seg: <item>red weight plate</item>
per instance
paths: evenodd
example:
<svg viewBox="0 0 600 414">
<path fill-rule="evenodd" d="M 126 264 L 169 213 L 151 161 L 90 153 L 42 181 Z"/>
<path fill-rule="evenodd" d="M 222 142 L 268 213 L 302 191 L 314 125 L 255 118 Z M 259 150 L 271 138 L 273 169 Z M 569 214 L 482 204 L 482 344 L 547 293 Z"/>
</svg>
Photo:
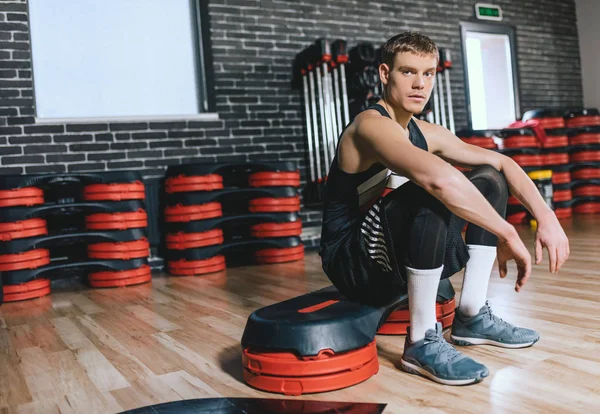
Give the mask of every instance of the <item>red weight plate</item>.
<svg viewBox="0 0 600 414">
<path fill-rule="evenodd" d="M 145 192 L 134 192 L 120 193 L 116 192 L 114 193 L 96 193 L 84 194 L 84 199 L 87 201 L 113 201 L 136 200 L 145 200 Z"/>
<path fill-rule="evenodd" d="M 251 386 L 260 390 L 288 395 L 300 395 L 304 394 L 331 391 L 346 388 L 357 384 L 366 380 L 374 375 L 378 372 L 379 368 L 378 358 L 376 356 L 360 367 L 350 370 L 349 369 L 332 374 L 309 376 L 281 376 L 257 374 L 249 370 L 244 368 L 243 373 L 243 377 L 246 383 Z"/>
<path fill-rule="evenodd" d="M 42 278 L 43 279 L 38 279 L 28 282 L 20 284 L 10 285 L 4 285 L 3 290 L 4 294 L 26 293 L 27 292 L 34 291 L 50 287 L 50 280 Z"/>
<path fill-rule="evenodd" d="M 29 291 L 21 293 L 16 293 L 4 294 L 4 302 L 13 302 L 32 299 L 39 298 L 50 294 L 51 290 L 50 286 L 43 288 Z"/>
<path fill-rule="evenodd" d="M 571 162 L 589 162 L 600 161 L 600 151 L 583 151 L 579 152 L 576 152 L 571 154 L 570 159 Z"/>
<path fill-rule="evenodd" d="M 37 229 L 46 227 L 46 220 L 38 218 L 34 218 L 15 222 L 8 222 L 0 223 L 0 233 L 15 232 L 19 232 L 29 230 Z"/>
<path fill-rule="evenodd" d="M 223 176 L 216 174 L 209 174 L 204 176 L 184 176 L 170 177 L 165 180 L 165 188 L 167 193 L 202 191 L 209 191 L 223 189 Z"/>
<path fill-rule="evenodd" d="M 572 190 L 568 189 L 566 190 L 555 190 L 553 194 L 553 201 L 556 202 L 562 202 L 572 200 L 573 196 Z"/>
<path fill-rule="evenodd" d="M 300 187 L 300 180 L 253 180 L 249 182 L 250 187 L 256 188 L 263 187 Z"/>
<path fill-rule="evenodd" d="M 568 172 L 553 172 L 552 177 L 552 183 L 555 184 L 563 184 L 570 183 L 571 181 L 571 173 L 567 171 Z"/>
<path fill-rule="evenodd" d="M 456 306 L 455 298 L 454 298 L 442 303 L 436 303 L 436 318 L 440 318 L 454 311 Z M 406 322 L 410 320 L 410 313 L 408 308 L 394 310 L 389 316 L 386 321 L 391 322 Z"/>
<path fill-rule="evenodd" d="M 515 136 L 512 136 L 508 138 L 503 139 L 503 143 L 505 148 L 536 148 L 540 146 L 540 142 L 538 140 L 535 136 L 525 135 L 519 135 Z"/>
<path fill-rule="evenodd" d="M 226 263 L 224 255 L 220 255 L 209 259 L 189 261 L 184 260 L 172 261 L 168 262 L 169 273 L 175 275 L 187 276 L 192 275 L 199 275 L 221 271 L 226 269 Z"/>
<path fill-rule="evenodd" d="M 564 118 L 560 117 L 550 117 L 546 118 L 531 118 L 538 121 L 539 121 L 540 126 L 545 129 L 551 129 L 564 128 L 565 126 L 565 122 Z"/>
<path fill-rule="evenodd" d="M 588 185 L 586 186 L 581 186 L 573 190 L 573 196 L 578 197 L 600 197 L 600 185 Z"/>
<path fill-rule="evenodd" d="M 249 212 L 293 212 L 300 211 L 300 199 L 298 195 L 294 197 L 276 198 L 259 198 L 250 200 L 249 205 Z"/>
<path fill-rule="evenodd" d="M 566 208 L 559 208 L 555 209 L 555 214 L 558 219 L 562 219 L 572 217 L 573 211 L 572 207 L 568 207 Z"/>
<path fill-rule="evenodd" d="M 543 160 L 546 166 L 547 165 L 561 165 L 568 164 L 570 160 L 569 158 L 569 154 L 567 153 L 557 153 L 553 154 L 548 154 L 542 155 Z"/>
<path fill-rule="evenodd" d="M 290 352 L 263 352 L 253 351 L 247 348 L 243 350 L 242 359 L 242 364 L 244 368 L 256 374 L 263 375 L 269 375 L 285 377 L 309 377 L 323 375 L 333 374 L 344 371 L 357 369 L 377 357 L 377 350 L 375 344 L 375 340 L 366 346 L 357 350 L 338 354 L 331 350 L 322 350 L 318 355 L 303 357 Z"/>
<path fill-rule="evenodd" d="M 128 242 L 106 243 L 97 243 L 88 245 L 88 257 L 96 259 L 112 259 L 129 260 L 137 258 L 143 258 L 148 257 L 150 253 L 149 248 L 150 248 L 148 240 L 144 238 L 143 239 Z"/>
<path fill-rule="evenodd" d="M 0 264 L 16 263 L 20 263 L 34 260 L 47 259 L 49 260 L 49 249 L 33 249 L 26 252 L 21 253 L 0 255 Z"/>
<path fill-rule="evenodd" d="M 262 172 L 251 174 L 249 177 L 249 185 L 252 187 L 283 186 L 300 187 L 300 173 L 296 171 L 294 172 Z"/>
<path fill-rule="evenodd" d="M 544 162 L 541 155 L 527 155 L 517 154 L 510 157 L 519 165 L 523 167 L 534 166 L 543 166 Z"/>
<path fill-rule="evenodd" d="M 147 275 L 125 279 L 109 280 L 89 280 L 90 286 L 96 288 L 121 287 L 129 286 L 134 285 L 150 282 L 152 279 L 151 273 Z"/>
<path fill-rule="evenodd" d="M 576 170 L 571 173 L 573 179 L 577 180 L 581 180 L 600 179 L 600 168 L 581 168 L 583 169 Z"/>
<path fill-rule="evenodd" d="M 390 321 L 388 320 L 381 326 L 377 333 L 377 334 L 388 335 L 407 335 L 407 329 L 410 325 L 409 321 Z M 438 322 L 440 322 L 443 328 L 451 327 L 455 314 L 454 310 L 450 313 L 437 317 Z"/>
<path fill-rule="evenodd" d="M 202 220 L 219 217 L 222 217 L 222 208 L 220 202 L 212 202 L 199 205 L 183 206 L 179 205 L 173 206 L 169 206 L 165 208 L 165 220 L 168 222 L 187 222 L 197 220 Z"/>
<path fill-rule="evenodd" d="M 472 138 L 461 138 L 465 143 L 487 149 L 497 149 L 497 145 L 491 137 L 489 138 L 485 137 L 481 138 L 474 137 Z"/>
<path fill-rule="evenodd" d="M 87 276 L 89 280 L 98 281 L 111 281 L 125 279 L 132 279 L 146 276 L 151 274 L 151 269 L 148 265 L 144 265 L 136 269 L 120 271 L 107 271 L 91 273 Z"/>
<path fill-rule="evenodd" d="M 34 221 L 40 220 L 44 222 L 43 226 L 37 227 L 28 227 L 28 225 L 22 226 L 18 223 L 25 223 L 25 221 L 16 223 L 0 223 L 0 226 L 3 226 L 4 229 L 13 228 L 23 228 L 22 230 L 4 231 L 0 232 L 0 241 L 7 242 L 12 240 L 33 237 L 47 235 L 48 231 L 44 220 L 38 219 L 34 219 L 26 221 Z"/>
<path fill-rule="evenodd" d="M 297 261 L 304 259 L 304 252 L 299 252 L 301 253 L 289 254 L 285 256 L 261 257 L 255 257 L 256 263 L 261 264 L 270 264 L 283 263 Z"/>
<path fill-rule="evenodd" d="M 599 202 L 595 202 L 583 203 L 576 206 L 575 205 L 574 212 L 576 214 L 595 214 L 600 213 L 600 200 Z"/>
<path fill-rule="evenodd" d="M 0 200 L 9 199 L 34 198 L 43 198 L 44 194 L 43 195 L 43 190 L 36 187 L 23 187 L 25 188 L 20 188 L 9 190 L 0 190 Z"/>
<path fill-rule="evenodd" d="M 508 199 L 508 205 L 521 205 L 521 202 L 515 197 L 511 195 Z"/>
<path fill-rule="evenodd" d="M 27 197 L 25 198 L 14 198 L 0 199 L 0 207 L 26 206 L 30 206 L 44 204 L 44 197 Z"/>
<path fill-rule="evenodd" d="M 570 145 L 574 146 L 578 145 L 595 144 L 600 144 L 600 133 L 583 133 L 570 137 Z"/>
<path fill-rule="evenodd" d="M 569 145 L 569 138 L 567 135 L 553 136 L 548 135 L 546 140 L 543 145 L 544 148 L 551 148 L 568 147 Z"/>
<path fill-rule="evenodd" d="M 304 245 L 299 245 L 294 247 L 280 248 L 271 248 L 259 250 L 254 253 L 255 257 L 266 258 L 286 256 L 286 255 L 291 254 L 304 253 Z"/>
<path fill-rule="evenodd" d="M 182 250 L 208 246 L 221 244 L 224 242 L 223 231 L 220 229 L 214 229 L 205 232 L 187 233 L 180 232 L 178 233 L 171 233 L 167 234 L 166 239 L 167 249 Z"/>
<path fill-rule="evenodd" d="M 88 215 L 85 220 L 87 229 L 100 230 L 123 230 L 135 228 L 143 228 L 148 226 L 146 210 L 140 209 L 133 212 L 103 213 L 99 213 Z"/>
<path fill-rule="evenodd" d="M 527 215 L 527 212 L 519 212 L 507 216 L 506 220 L 510 223 L 513 224 L 518 224 L 522 223 L 525 219 Z"/>
<path fill-rule="evenodd" d="M 301 235 L 302 231 L 302 224 L 301 220 L 297 220 L 293 222 L 281 223 L 263 223 L 251 226 L 252 237 L 264 238 L 271 237 L 284 237 L 297 236 Z"/>
<path fill-rule="evenodd" d="M 567 127 L 576 127 L 595 126 L 600 125 L 600 116 L 596 115 L 592 116 L 581 116 L 572 118 L 567 120 Z"/>
</svg>

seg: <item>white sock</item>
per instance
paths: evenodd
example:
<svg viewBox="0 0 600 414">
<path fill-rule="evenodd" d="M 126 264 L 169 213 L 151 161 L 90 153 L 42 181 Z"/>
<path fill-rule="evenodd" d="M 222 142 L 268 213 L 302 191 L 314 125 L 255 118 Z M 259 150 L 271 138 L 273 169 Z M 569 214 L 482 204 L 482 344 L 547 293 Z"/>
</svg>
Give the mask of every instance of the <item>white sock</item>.
<svg viewBox="0 0 600 414">
<path fill-rule="evenodd" d="M 436 300 L 440 279 L 444 265 L 435 269 L 414 269 L 407 266 L 408 285 L 410 320 L 410 339 L 412 343 L 424 339 L 425 333 L 428 329 L 435 329 L 437 321 L 436 314 Z"/>
<path fill-rule="evenodd" d="M 466 316 L 475 316 L 485 303 L 491 271 L 496 257 L 496 246 L 471 245 L 467 245 L 470 256 L 470 258 L 466 264 L 459 307 L 459 311 Z"/>
</svg>

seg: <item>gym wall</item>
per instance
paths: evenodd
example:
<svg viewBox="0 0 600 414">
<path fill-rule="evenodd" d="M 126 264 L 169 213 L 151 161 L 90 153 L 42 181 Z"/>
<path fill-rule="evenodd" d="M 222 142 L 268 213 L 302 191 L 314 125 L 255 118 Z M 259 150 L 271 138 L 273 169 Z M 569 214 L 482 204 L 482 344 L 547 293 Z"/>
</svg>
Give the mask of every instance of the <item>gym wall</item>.
<svg viewBox="0 0 600 414">
<path fill-rule="evenodd" d="M 300 93 L 290 88 L 293 59 L 296 53 L 319 37 L 345 38 L 350 48 L 360 41 L 379 43 L 405 29 L 422 31 L 452 52 L 454 68 L 451 72 L 457 129 L 466 125 L 462 59 L 460 52 L 459 21 L 473 21 L 473 1 L 461 0 L 430 1 L 426 0 L 375 2 L 371 1 L 327 0 L 211 0 L 209 8 L 218 121 L 203 122 L 188 120 L 165 122 L 150 119 L 139 122 L 76 124 L 36 125 L 27 9 L 27 1 L 1 0 L 0 5 L 0 174 L 7 174 L 124 169 L 147 169 L 146 176 L 159 176 L 166 165 L 189 161 L 217 161 L 262 159 L 297 160 L 305 178 L 304 143 L 304 126 Z M 582 85 L 574 0 L 497 1 L 504 11 L 504 23 L 515 26 L 517 32 L 522 112 L 537 107 L 577 107 L 582 105 Z M 305 225 L 319 227 L 320 212 L 308 209 L 301 214 Z"/>
</svg>

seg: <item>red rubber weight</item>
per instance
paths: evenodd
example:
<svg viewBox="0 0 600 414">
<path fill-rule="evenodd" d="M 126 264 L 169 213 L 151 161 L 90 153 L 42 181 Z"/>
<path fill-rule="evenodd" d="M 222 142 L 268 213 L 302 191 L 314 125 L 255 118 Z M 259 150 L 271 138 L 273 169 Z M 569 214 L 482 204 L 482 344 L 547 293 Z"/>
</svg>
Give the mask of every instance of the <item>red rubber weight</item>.
<svg viewBox="0 0 600 414">
<path fill-rule="evenodd" d="M 523 222 L 527 216 L 527 212 L 519 212 L 507 216 L 506 220 L 511 224 L 519 224 Z"/>
<path fill-rule="evenodd" d="M 261 172 L 250 174 L 248 180 L 250 187 L 286 186 L 299 187 L 300 185 L 300 174 L 297 170 L 293 172 Z"/>
<path fill-rule="evenodd" d="M 559 208 L 555 209 L 555 214 L 558 219 L 562 219 L 572 217 L 573 213 L 573 211 L 572 207 L 569 207 L 565 208 Z"/>
<path fill-rule="evenodd" d="M 576 152 L 571 154 L 570 159 L 571 162 L 589 162 L 600 161 L 600 151 L 579 151 L 581 152 Z"/>
<path fill-rule="evenodd" d="M 221 271 L 226 269 L 226 263 L 224 255 L 220 255 L 209 259 L 189 261 L 183 260 L 173 261 L 169 261 L 168 264 L 169 273 L 173 275 L 187 276 L 207 274 Z"/>
<path fill-rule="evenodd" d="M 521 202 L 515 197 L 511 195 L 508 199 L 508 205 L 521 205 Z"/>
<path fill-rule="evenodd" d="M 167 193 L 187 192 L 198 191 L 211 191 L 221 189 L 223 189 L 223 176 L 216 174 L 209 174 L 204 176 L 184 176 L 170 177 L 165 180 L 165 189 Z"/>
<path fill-rule="evenodd" d="M 455 299 L 456 298 L 452 298 L 447 301 L 442 303 L 436 303 L 436 318 L 440 319 L 439 318 L 448 314 L 454 312 L 456 306 Z M 410 321 L 410 312 L 408 308 L 404 308 L 402 309 L 398 309 L 392 312 L 389 316 L 386 321 L 390 321 L 405 322 Z"/>
<path fill-rule="evenodd" d="M 575 206 L 574 210 L 573 208 L 575 214 L 595 214 L 600 213 L 600 201 L 596 202 L 593 202 L 583 203 Z"/>
<path fill-rule="evenodd" d="M 302 232 L 302 220 L 297 220 L 293 222 L 279 223 L 262 223 L 251 226 L 251 232 L 253 237 L 261 238 L 276 237 L 283 237 L 300 236 Z"/>
<path fill-rule="evenodd" d="M 97 243 L 88 245 L 88 257 L 96 259 L 106 259 L 129 260 L 137 258 L 144 258 L 149 256 L 150 252 L 149 250 L 150 246 L 148 240 L 144 238 L 135 241 L 111 243 Z"/>
<path fill-rule="evenodd" d="M 410 325 L 409 321 L 386 321 L 380 328 L 376 334 L 389 335 L 407 335 L 407 329 Z M 453 320 L 455 316 L 455 312 L 454 311 L 450 313 L 442 316 L 437 319 L 442 325 L 443 328 L 446 328 L 452 325 Z"/>
<path fill-rule="evenodd" d="M 249 212 L 295 212 L 300 211 L 300 199 L 299 195 L 294 197 L 274 198 L 258 198 L 249 201 Z"/>
<path fill-rule="evenodd" d="M 30 261 L 46 259 L 49 261 L 49 249 L 33 249 L 26 252 L 21 253 L 0 255 L 0 264 L 19 263 Z"/>
<path fill-rule="evenodd" d="M 12 223 L 0 223 L 0 241 L 7 242 L 12 240 L 32 237 L 45 235 L 48 233 L 46 223 L 43 219 L 36 218 Z"/>
<path fill-rule="evenodd" d="M 123 279 L 111 280 L 103 281 L 105 280 L 89 280 L 90 286 L 96 288 L 121 287 L 135 285 L 149 282 L 153 279 L 150 273 L 147 275 Z"/>
<path fill-rule="evenodd" d="M 577 180 L 581 180 L 600 179 L 600 168 L 581 168 L 583 169 L 576 170 L 571 173 L 573 179 Z"/>
<path fill-rule="evenodd" d="M 220 229 L 213 229 L 205 232 L 185 233 L 184 232 L 172 233 L 167 234 L 166 241 L 167 249 L 180 250 L 223 244 L 224 240 L 223 231 Z"/>
<path fill-rule="evenodd" d="M 565 121 L 563 117 L 550 117 L 546 118 L 532 118 L 532 120 L 536 120 L 538 121 L 540 126 L 545 129 L 553 129 L 564 128 L 565 126 Z"/>
<path fill-rule="evenodd" d="M 593 162 L 600 161 L 600 151 L 596 150 L 585 150 L 571 153 L 570 158 L 570 162 Z"/>
<path fill-rule="evenodd" d="M 254 257 L 256 262 L 262 264 L 280 263 L 296 261 L 304 259 L 304 246 L 302 245 L 288 248 L 272 248 L 259 250 L 254 253 Z"/>
<path fill-rule="evenodd" d="M 379 369 L 375 340 L 365 347 L 366 351 L 360 349 L 339 354 L 321 353 L 313 361 L 303 361 L 293 354 L 285 353 L 278 357 L 288 375 L 277 374 L 273 375 L 260 373 L 244 367 L 243 374 L 244 380 L 251 386 L 260 390 L 288 395 L 299 395 L 311 393 L 331 391 L 348 387 L 364 381 L 377 373 Z M 257 355 L 250 350 L 244 350 L 243 362 L 257 366 L 261 361 Z M 311 369 L 315 368 L 308 368 L 308 374 L 301 368 L 305 365 L 311 367 L 320 364 L 327 367 L 328 374 L 312 374 Z M 266 365 L 271 369 L 276 369 L 276 365 Z M 244 361 L 244 356 L 252 359 Z"/>
<path fill-rule="evenodd" d="M 84 187 L 84 199 L 90 201 L 116 201 L 136 199 L 145 199 L 145 190 L 144 185 L 141 181 L 137 181 L 130 183 L 93 184 Z"/>
<path fill-rule="evenodd" d="M 555 184 L 563 184 L 570 183 L 571 181 L 571 173 L 567 171 L 568 172 L 553 172 L 552 177 L 552 183 Z"/>
<path fill-rule="evenodd" d="M 33 198 L 43 198 L 44 194 L 42 189 L 35 187 L 23 187 L 25 188 L 20 188 L 8 190 L 0 190 L 0 200 L 10 199 Z"/>
<path fill-rule="evenodd" d="M 144 228 L 148 226 L 146 210 L 138 209 L 137 211 L 131 212 L 107 213 L 99 213 L 88 215 L 85 220 L 87 229 L 100 230 L 123 230 L 135 228 Z"/>
<path fill-rule="evenodd" d="M 111 281 L 127 279 L 131 279 L 143 277 L 151 274 L 151 268 L 147 265 L 143 265 L 136 269 L 120 271 L 107 271 L 91 273 L 87 276 L 89 280 L 98 281 Z"/>
<path fill-rule="evenodd" d="M 12 302 L 37 298 L 45 296 L 51 293 L 50 280 L 48 279 L 38 279 L 26 283 L 14 285 L 5 285 L 3 288 L 4 298 L 4 302 Z"/>
<path fill-rule="evenodd" d="M 486 149 L 497 149 L 498 147 L 497 145 L 491 137 L 472 137 L 470 138 L 461 138 L 464 142 L 473 145 Z"/>
<path fill-rule="evenodd" d="M 540 147 L 540 143 L 535 136 L 525 135 L 515 135 L 517 136 L 512 136 L 503 140 L 504 148 L 536 148 Z"/>
<path fill-rule="evenodd" d="M 510 157 L 519 165 L 523 167 L 536 166 L 543 166 L 544 162 L 541 155 L 529 155 L 517 154 Z"/>
<path fill-rule="evenodd" d="M 600 125 L 600 116 L 596 115 L 588 115 L 586 116 L 581 116 L 572 118 L 567 120 L 567 127 L 577 127 L 596 126 Z"/>
<path fill-rule="evenodd" d="M 588 185 L 586 186 L 581 186 L 573 190 L 573 196 L 576 197 L 600 197 L 600 185 Z"/>
<path fill-rule="evenodd" d="M 568 153 L 553 153 L 551 154 L 546 154 L 542 155 L 542 159 L 543 159 L 545 165 L 561 165 L 568 164 L 570 160 L 569 155 Z"/>
<path fill-rule="evenodd" d="M 572 200 L 573 196 L 572 190 L 568 189 L 566 190 L 555 190 L 553 193 L 553 201 L 556 202 L 562 202 Z"/>
<path fill-rule="evenodd" d="M 165 208 L 165 220 L 168 222 L 186 222 L 198 220 L 202 220 L 219 217 L 223 216 L 221 204 L 218 202 L 212 202 L 199 205 L 183 206 L 179 205 L 173 206 L 169 206 Z"/>
<path fill-rule="evenodd" d="M 595 144 L 600 144 L 600 133 L 581 133 L 570 138 L 570 145 L 574 146 L 578 145 Z"/>
<path fill-rule="evenodd" d="M 548 135 L 546 140 L 543 145 L 544 148 L 551 148 L 568 147 L 569 145 L 569 137 L 566 135 L 560 135 L 552 136 Z"/>
<path fill-rule="evenodd" d="M 30 206 L 44 204 L 44 197 L 25 197 L 23 198 L 12 198 L 0 199 L 0 207 L 26 206 Z"/>
</svg>

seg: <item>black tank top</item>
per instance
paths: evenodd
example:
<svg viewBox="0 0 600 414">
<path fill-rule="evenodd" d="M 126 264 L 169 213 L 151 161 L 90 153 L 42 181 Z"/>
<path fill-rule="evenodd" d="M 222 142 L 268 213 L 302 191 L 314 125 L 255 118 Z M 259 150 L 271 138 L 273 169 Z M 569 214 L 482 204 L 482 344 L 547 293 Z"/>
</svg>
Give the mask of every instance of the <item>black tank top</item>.
<svg viewBox="0 0 600 414">
<path fill-rule="evenodd" d="M 326 261 L 328 255 L 329 257 L 351 232 L 352 228 L 359 223 L 369 206 L 382 196 L 386 188 L 395 188 L 398 183 L 406 182 L 405 178 L 395 175 L 381 163 L 376 163 L 366 170 L 358 173 L 348 173 L 340 169 L 336 150 L 336 154 L 331 165 L 324 192 L 324 203 L 320 253 Z M 409 133 L 409 138 L 413 145 L 427 151 L 428 147 L 426 140 L 413 119 L 408 123 Z M 365 110 L 376 109 L 381 115 L 392 119 L 384 107 L 378 104 L 374 104 Z"/>
</svg>

